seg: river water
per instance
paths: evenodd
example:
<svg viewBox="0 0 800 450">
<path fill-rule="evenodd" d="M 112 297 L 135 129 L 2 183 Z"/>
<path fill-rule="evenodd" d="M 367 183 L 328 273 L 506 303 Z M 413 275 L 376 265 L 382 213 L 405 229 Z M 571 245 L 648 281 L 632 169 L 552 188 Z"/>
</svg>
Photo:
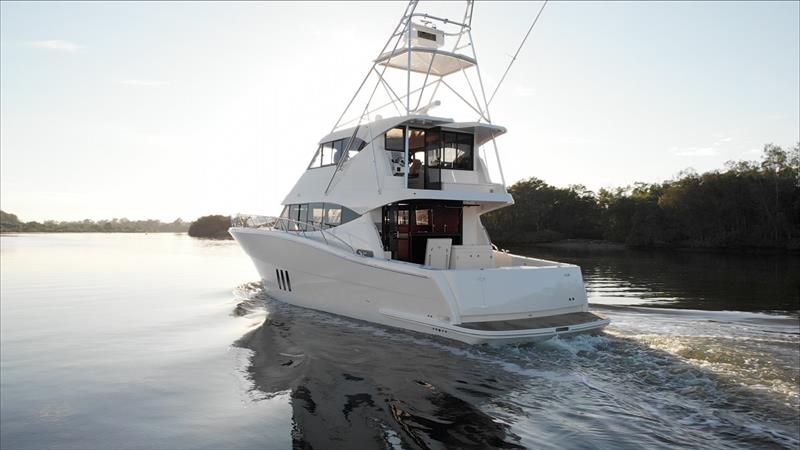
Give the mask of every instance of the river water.
<svg viewBox="0 0 800 450">
<path fill-rule="evenodd" d="M 610 316 L 612 324 L 602 335 L 574 337 L 525 346 L 475 347 L 284 305 L 267 297 L 249 260 L 234 242 L 200 240 L 173 234 L 42 234 L 0 236 L 0 448 L 31 448 L 85 449 L 144 448 L 408 448 L 797 448 L 800 443 L 800 320 L 800 257 L 639 252 L 576 253 L 549 249 L 516 249 L 531 255 L 581 264 L 592 308 Z"/>
</svg>

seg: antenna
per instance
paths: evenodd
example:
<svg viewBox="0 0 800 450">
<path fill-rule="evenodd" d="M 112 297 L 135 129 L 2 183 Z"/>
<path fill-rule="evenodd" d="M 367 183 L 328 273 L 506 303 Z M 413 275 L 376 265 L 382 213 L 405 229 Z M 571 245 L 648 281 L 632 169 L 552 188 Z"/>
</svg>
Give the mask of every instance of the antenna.
<svg viewBox="0 0 800 450">
<path fill-rule="evenodd" d="M 524 37 L 517 50 L 513 56 L 494 91 L 489 99 L 488 103 L 491 103 L 497 92 L 505 79 L 526 41 L 528 37 L 531 33 L 539 18 L 548 1 L 549 0 L 544 0 L 544 1 L 532 24 Z"/>
</svg>

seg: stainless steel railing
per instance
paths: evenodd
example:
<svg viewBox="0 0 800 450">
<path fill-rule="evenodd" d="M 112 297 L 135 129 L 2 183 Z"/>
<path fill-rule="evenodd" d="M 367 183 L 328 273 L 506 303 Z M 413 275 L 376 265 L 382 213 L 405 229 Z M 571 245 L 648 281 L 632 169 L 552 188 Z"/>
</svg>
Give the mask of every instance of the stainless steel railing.
<svg viewBox="0 0 800 450">
<path fill-rule="evenodd" d="M 346 249 L 353 253 L 358 254 L 352 246 L 341 238 L 317 225 L 311 223 L 298 221 L 290 219 L 271 216 L 248 215 L 240 214 L 232 218 L 232 226 L 246 228 L 267 229 L 289 233 L 319 242 L 338 247 L 342 246 Z"/>
</svg>

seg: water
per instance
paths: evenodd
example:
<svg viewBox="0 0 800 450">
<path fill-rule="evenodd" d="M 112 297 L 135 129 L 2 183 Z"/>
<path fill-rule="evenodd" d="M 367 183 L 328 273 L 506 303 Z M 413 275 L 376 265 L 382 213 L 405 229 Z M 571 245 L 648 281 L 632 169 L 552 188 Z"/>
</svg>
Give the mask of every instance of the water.
<svg viewBox="0 0 800 450">
<path fill-rule="evenodd" d="M 556 339 L 535 346 L 476 347 L 292 307 L 269 299 L 261 290 L 250 262 L 233 241 L 206 241 L 168 234 L 54 234 L 2 236 L 0 310 L 0 447 L 5 448 L 487 448 L 797 448 L 800 443 L 800 322 L 800 257 L 619 252 L 615 253 L 575 253 L 528 249 L 523 252 L 582 264 L 592 307 L 610 316 L 614 322 L 603 335 Z"/>
</svg>

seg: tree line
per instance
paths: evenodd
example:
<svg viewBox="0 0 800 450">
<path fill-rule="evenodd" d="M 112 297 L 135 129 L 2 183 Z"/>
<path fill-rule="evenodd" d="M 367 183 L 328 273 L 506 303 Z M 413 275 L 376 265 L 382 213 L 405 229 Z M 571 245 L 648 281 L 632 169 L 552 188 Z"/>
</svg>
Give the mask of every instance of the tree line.
<svg viewBox="0 0 800 450">
<path fill-rule="evenodd" d="M 0 232 L 186 232 L 190 224 L 179 218 L 172 222 L 167 223 L 152 219 L 142 220 L 129 220 L 125 218 L 95 221 L 87 219 L 80 221 L 58 221 L 50 220 L 42 222 L 31 221 L 27 222 L 21 221 L 16 215 L 0 211 Z"/>
<path fill-rule="evenodd" d="M 766 144 L 760 161 L 733 161 L 726 163 L 725 169 L 698 174 L 690 170 L 662 183 L 637 183 L 632 186 L 600 190 L 596 193 L 579 184 L 560 189 L 534 177 L 520 181 L 508 188 L 515 200 L 515 205 L 485 214 L 482 219 L 494 241 L 502 245 L 531 244 L 570 239 L 606 240 L 637 247 L 744 248 L 763 248 L 800 250 L 800 144 L 787 151 L 779 146 Z M 0 211 L 0 232 L 189 232 L 190 224 L 179 218 L 169 224 L 154 220 L 137 220 L 119 219 L 103 220 L 23 222 L 15 215 Z M 226 237 L 230 220 L 229 216 L 207 216 L 196 220 L 190 235 Z"/>
<path fill-rule="evenodd" d="M 500 244 L 529 244 L 568 239 L 601 239 L 639 247 L 744 248 L 800 249 L 800 144 L 787 151 L 779 146 L 766 144 L 760 161 L 733 161 L 726 163 L 725 169 L 698 174 L 690 170 L 682 172 L 675 179 L 657 183 L 638 183 L 624 188 L 602 189 L 595 193 L 580 184 L 558 189 L 535 177 L 521 181 L 508 188 L 515 200 L 515 205 L 486 214 L 482 220 L 493 239 Z"/>
</svg>

